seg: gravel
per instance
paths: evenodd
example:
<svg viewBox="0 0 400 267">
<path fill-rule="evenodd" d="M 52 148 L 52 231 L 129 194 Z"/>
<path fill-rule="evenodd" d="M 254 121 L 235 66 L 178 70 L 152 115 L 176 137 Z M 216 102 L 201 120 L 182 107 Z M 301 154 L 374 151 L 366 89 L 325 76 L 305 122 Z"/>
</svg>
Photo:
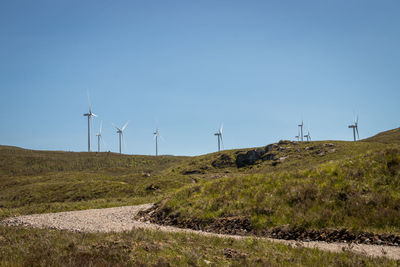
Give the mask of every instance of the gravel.
<svg viewBox="0 0 400 267">
<path fill-rule="evenodd" d="M 257 237 L 227 235 L 184 229 L 168 226 L 162 226 L 146 222 L 141 222 L 134 219 L 135 216 L 139 211 L 151 208 L 153 204 L 143 204 L 144 205 L 118 207 L 101 209 L 95 209 L 54 213 L 28 215 L 9 218 L 0 222 L 1 224 L 9 226 L 21 226 L 41 228 L 47 228 L 72 231 L 77 232 L 116 232 L 129 231 L 134 228 L 139 229 L 149 229 L 167 232 L 180 232 L 200 234 L 208 236 L 215 236 L 223 238 L 243 239 L 246 238 L 255 238 Z M 272 242 L 281 243 L 294 247 L 299 247 L 314 248 L 327 251 L 338 252 L 350 251 L 368 256 L 377 257 L 386 257 L 391 259 L 400 260 L 400 247 L 390 246 L 372 245 L 348 243 L 330 243 L 318 241 L 304 242 L 266 238 L 256 238 L 267 240 Z"/>
</svg>

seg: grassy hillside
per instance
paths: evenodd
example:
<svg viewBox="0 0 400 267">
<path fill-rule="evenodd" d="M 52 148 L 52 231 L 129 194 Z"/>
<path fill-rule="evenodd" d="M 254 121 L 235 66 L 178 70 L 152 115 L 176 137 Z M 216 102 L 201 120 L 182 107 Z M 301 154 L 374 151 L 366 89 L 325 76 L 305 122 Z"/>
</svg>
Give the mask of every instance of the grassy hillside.
<svg viewBox="0 0 400 267">
<path fill-rule="evenodd" d="M 108 152 L 103 152 L 99 153 L 95 152 L 72 152 L 50 151 L 40 151 L 30 150 L 7 146 L 0 146 L 0 175 L 24 175 L 28 176 L 54 172 L 83 171 L 99 171 L 112 173 L 147 172 L 158 172 L 167 168 L 180 161 L 186 157 L 164 156 L 157 157 L 149 156 L 134 156 L 124 155 Z"/>
<path fill-rule="evenodd" d="M 118 206 L 157 202 L 158 208 L 155 214 L 160 220 L 173 219 L 175 223 L 195 221 L 204 225 L 223 220 L 248 223 L 255 232 L 277 227 L 298 227 L 309 229 L 343 228 L 389 234 L 400 234 L 400 130 L 396 129 L 359 142 L 325 141 L 300 143 L 284 141 L 265 147 L 223 151 L 195 157 L 153 156 L 133 156 L 110 153 L 88 153 L 35 151 L 0 145 L 0 218 L 23 214 Z M 318 264 L 336 266 L 395 265 L 395 262 L 382 259 L 372 259 L 347 253 L 341 255 L 314 250 L 275 245 L 259 240 L 224 240 L 216 238 L 197 237 L 190 235 L 135 231 L 121 234 L 73 234 L 60 231 L 17 228 L 8 228 L 0 226 L 0 265 L 14 263 L 28 265 L 35 263 L 46 265 L 83 265 L 93 263 L 100 265 L 150 264 L 205 265 L 209 263 L 241 265 L 313 265 Z M 252 163 L 238 167 L 237 158 L 253 154 L 260 154 Z"/>
<path fill-rule="evenodd" d="M 218 175 L 218 179 L 204 180 L 195 185 L 191 184 L 177 191 L 160 203 L 153 217 L 159 222 L 166 221 L 180 226 L 201 225 L 214 225 L 223 219 L 250 223 L 249 229 L 260 232 L 276 227 L 286 226 L 304 229 L 317 229 L 344 228 L 356 231 L 367 231 L 377 233 L 400 233 L 400 160 L 399 131 L 397 129 L 360 142 L 305 142 L 301 143 L 282 141 L 267 153 L 273 153 L 275 160 L 260 160 L 249 166 L 238 168 L 233 164 L 218 170 L 225 175 Z M 212 154 L 193 159 L 190 167 L 194 170 L 203 170 L 198 176 L 205 176 L 214 170 L 208 166 L 222 155 Z M 223 153 L 234 159 L 238 151 L 224 151 Z"/>
<path fill-rule="evenodd" d="M 400 143 L 400 128 L 396 128 L 396 129 L 391 130 L 380 133 L 374 136 L 363 140 L 363 141 L 372 142 L 376 142 L 389 144 Z"/>
<path fill-rule="evenodd" d="M 228 177 L 185 187 L 175 193 L 163 202 L 159 212 L 175 218 L 179 221 L 189 219 L 200 220 L 206 223 L 214 219 L 226 217 L 242 217 L 249 218 L 253 226 L 257 229 L 262 229 L 287 225 L 311 229 L 338 228 L 344 227 L 356 230 L 366 230 L 376 232 L 393 232 L 400 233 L 400 166 L 400 150 L 388 148 L 383 151 L 375 151 L 339 160 L 334 160 L 302 170 L 298 169 L 234 177 Z"/>
<path fill-rule="evenodd" d="M 105 152 L 99 153 L 86 153 L 39 151 L 28 150 L 4 146 L 0 146 L 0 218 L 13 215 L 32 213 L 116 206 L 156 201 L 193 180 L 183 175 L 179 176 L 163 175 L 164 171 L 185 160 L 185 157 L 162 156 L 157 157 L 149 156 L 131 156 Z M 157 187 L 151 186 L 157 183 Z"/>
</svg>

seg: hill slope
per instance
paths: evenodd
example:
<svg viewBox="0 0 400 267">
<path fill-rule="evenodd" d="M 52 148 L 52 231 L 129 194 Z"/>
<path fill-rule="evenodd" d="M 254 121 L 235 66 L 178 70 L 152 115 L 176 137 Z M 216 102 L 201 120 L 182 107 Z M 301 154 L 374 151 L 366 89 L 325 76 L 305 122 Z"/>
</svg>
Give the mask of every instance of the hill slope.
<svg viewBox="0 0 400 267">
<path fill-rule="evenodd" d="M 389 131 L 382 132 L 374 136 L 363 140 L 363 141 L 372 142 L 376 142 L 388 144 L 395 143 L 400 143 L 400 128 L 396 128 L 398 129 L 389 130 Z"/>
<path fill-rule="evenodd" d="M 159 201 L 158 220 L 172 218 L 178 223 L 197 220 L 203 224 L 233 216 L 250 223 L 255 232 L 285 225 L 309 229 L 344 228 L 377 232 L 400 232 L 400 224 L 394 219 L 400 216 L 399 148 L 397 144 L 399 128 L 359 142 L 328 141 L 308 142 L 283 141 L 260 148 L 224 151 L 195 157 L 153 156 L 133 156 L 110 153 L 87 153 L 36 151 L 0 146 L 0 217 L 22 214 L 139 204 Z"/>
</svg>

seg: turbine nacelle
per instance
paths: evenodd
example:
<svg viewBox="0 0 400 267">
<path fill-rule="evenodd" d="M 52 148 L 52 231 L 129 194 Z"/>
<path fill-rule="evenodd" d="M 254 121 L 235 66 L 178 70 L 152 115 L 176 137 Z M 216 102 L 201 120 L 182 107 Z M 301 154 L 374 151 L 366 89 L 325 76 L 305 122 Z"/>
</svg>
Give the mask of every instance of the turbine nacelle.
<svg viewBox="0 0 400 267">
<path fill-rule="evenodd" d="M 124 124 L 126 125 L 122 125 L 124 126 L 120 128 L 118 127 L 113 123 L 111 124 L 118 130 L 116 131 L 119 135 L 119 152 L 121 155 L 122 151 L 121 147 L 121 143 L 123 136 L 123 132 L 129 123 L 129 121 Z"/>
</svg>

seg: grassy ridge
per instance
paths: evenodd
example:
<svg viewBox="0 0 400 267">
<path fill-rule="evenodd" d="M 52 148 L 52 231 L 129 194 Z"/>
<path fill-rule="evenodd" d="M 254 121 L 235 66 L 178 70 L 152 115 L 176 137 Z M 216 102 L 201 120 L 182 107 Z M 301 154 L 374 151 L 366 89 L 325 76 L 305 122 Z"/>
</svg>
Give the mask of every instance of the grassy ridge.
<svg viewBox="0 0 400 267">
<path fill-rule="evenodd" d="M 207 220 L 224 217 L 239 216 L 249 217 L 256 228 L 265 228 L 286 225 L 298 226 L 309 229 L 317 229 L 333 227 L 344 227 L 356 230 L 367 230 L 375 232 L 393 232 L 400 233 L 400 167 L 400 151 L 398 147 L 358 155 L 340 160 L 331 161 L 303 170 L 295 168 L 284 171 L 225 178 L 190 186 L 180 190 L 163 202 L 163 209 L 169 213 L 176 214 L 182 219 L 190 218 Z"/>
<path fill-rule="evenodd" d="M 157 157 L 149 156 L 131 156 L 105 152 L 101 153 L 85 153 L 38 151 L 28 150 L 4 146 L 0 146 L 0 218 L 23 214 L 94 208 L 108 207 L 153 202 L 193 181 L 188 177 L 181 175 L 164 174 L 164 172 L 173 166 L 185 160 L 186 157 L 161 156 Z M 153 184 L 157 184 L 157 190 L 147 190 Z"/>
<path fill-rule="evenodd" d="M 0 266 L 150 266 L 272 266 L 396 266 L 398 262 L 384 258 L 371 258 L 347 252 L 343 253 L 335 253 L 325 252 L 315 249 L 296 248 L 280 244 L 274 244 L 266 241 L 253 239 L 237 240 L 178 233 L 165 233 L 153 231 L 135 230 L 123 233 L 95 234 L 72 233 L 64 231 L 33 229 L 0 226 Z"/>
<path fill-rule="evenodd" d="M 108 152 L 103 152 L 99 153 L 95 152 L 72 152 L 50 151 L 41 151 L 29 150 L 6 146 L 0 146 L 0 175 L 23 175 L 28 176 L 42 174 L 50 172 L 87 171 L 100 171 L 112 173 L 145 172 L 157 172 L 165 169 L 178 162 L 181 161 L 187 157 L 163 156 L 156 157 L 152 156 L 136 156 L 124 155 Z"/>
<path fill-rule="evenodd" d="M 400 143 L 400 128 L 397 128 L 395 129 L 383 132 L 380 133 L 374 136 L 363 140 L 365 142 L 385 143 L 386 144 Z"/>
</svg>

